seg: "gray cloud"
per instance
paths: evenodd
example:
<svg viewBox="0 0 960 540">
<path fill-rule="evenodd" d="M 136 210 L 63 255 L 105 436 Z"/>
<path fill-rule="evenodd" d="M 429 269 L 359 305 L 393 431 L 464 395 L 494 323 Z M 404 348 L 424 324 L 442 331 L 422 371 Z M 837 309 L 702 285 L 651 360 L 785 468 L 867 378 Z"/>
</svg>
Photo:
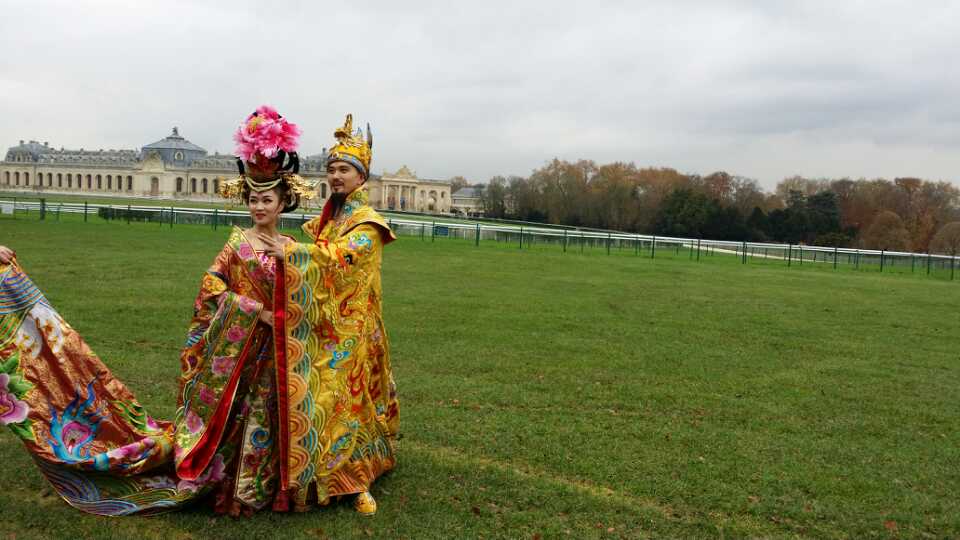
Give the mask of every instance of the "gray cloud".
<svg viewBox="0 0 960 540">
<path fill-rule="evenodd" d="M 330 144 L 332 130 L 348 111 L 373 124 L 376 140 L 374 170 L 395 169 L 406 163 L 424 177 L 445 178 L 459 173 L 479 182 L 498 174 L 525 174 L 552 158 L 634 161 L 641 166 L 666 166 L 703 174 L 719 169 L 757 178 L 768 187 L 788 175 L 869 177 L 910 175 L 960 180 L 960 107 L 956 105 L 960 76 L 953 68 L 958 56 L 960 8 L 949 2 L 694 1 L 654 2 L 370 2 L 348 6 L 278 0 L 274 2 L 26 2 L 5 4 L 0 30 L 0 111 L 8 146 L 28 137 L 67 147 L 136 147 L 163 137 L 174 124 L 192 141 L 211 150 L 230 152 L 232 131 L 246 113 L 266 101 L 304 127 L 303 149 L 311 154 Z"/>
</svg>

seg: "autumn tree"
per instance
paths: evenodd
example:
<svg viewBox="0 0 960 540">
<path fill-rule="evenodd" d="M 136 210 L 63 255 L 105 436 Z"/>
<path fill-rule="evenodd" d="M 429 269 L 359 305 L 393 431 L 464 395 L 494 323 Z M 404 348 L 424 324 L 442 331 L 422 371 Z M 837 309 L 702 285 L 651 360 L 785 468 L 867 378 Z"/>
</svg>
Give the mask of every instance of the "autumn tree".
<svg viewBox="0 0 960 540">
<path fill-rule="evenodd" d="M 960 221 L 954 221 L 943 226 L 936 234 L 930 243 L 929 252 L 951 255 L 956 256 L 960 251 Z"/>
<path fill-rule="evenodd" d="M 910 235 L 899 215 L 892 211 L 886 210 L 879 213 L 861 237 L 866 248 L 883 250 L 906 251 L 910 249 Z"/>
</svg>

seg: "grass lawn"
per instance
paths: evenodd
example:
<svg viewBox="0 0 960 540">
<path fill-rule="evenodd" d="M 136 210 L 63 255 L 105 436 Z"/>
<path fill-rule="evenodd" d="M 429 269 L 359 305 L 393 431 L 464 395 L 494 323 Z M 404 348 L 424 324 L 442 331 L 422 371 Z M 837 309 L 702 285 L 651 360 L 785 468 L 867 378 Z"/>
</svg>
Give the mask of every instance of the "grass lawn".
<svg viewBox="0 0 960 540">
<path fill-rule="evenodd" d="M 153 518 L 99 518 L 67 507 L 48 487 L 13 434 L 0 433 L 0 538 L 204 538 L 594 538 L 695 537 L 940 538 L 960 536 L 960 359 L 958 354 L 960 282 L 903 269 L 888 274 L 812 263 L 786 268 L 782 261 L 758 259 L 742 266 L 734 256 L 713 254 L 694 263 L 686 252 L 658 251 L 654 260 L 629 250 L 577 249 L 484 242 L 404 237 L 387 248 L 384 263 L 384 306 L 401 400 L 401 465 L 373 487 L 381 509 L 374 519 L 356 516 L 348 502 L 297 516 L 262 513 L 250 519 L 221 518 L 203 506 Z M 0 242 L 15 248 L 25 269 L 57 308 L 156 416 L 169 419 L 174 412 L 178 355 L 200 276 L 228 236 L 225 229 L 114 222 L 38 221 L 0 216 Z"/>
</svg>

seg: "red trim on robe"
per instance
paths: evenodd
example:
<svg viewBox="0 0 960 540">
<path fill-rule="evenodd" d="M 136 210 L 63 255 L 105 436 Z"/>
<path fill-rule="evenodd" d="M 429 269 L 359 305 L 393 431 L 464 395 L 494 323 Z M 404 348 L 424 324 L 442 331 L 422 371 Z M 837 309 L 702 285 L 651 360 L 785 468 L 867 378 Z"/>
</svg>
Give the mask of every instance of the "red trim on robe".
<svg viewBox="0 0 960 540">
<path fill-rule="evenodd" d="M 284 259 L 278 259 L 275 271 L 274 298 L 274 324 L 273 328 L 274 336 L 276 379 L 277 384 L 280 474 L 280 490 L 274 504 L 276 510 L 286 511 L 288 506 L 289 470 L 289 396 L 285 317 L 286 298 L 285 275 L 284 269 L 285 263 Z"/>
<path fill-rule="evenodd" d="M 256 339 L 251 334 L 239 356 L 239 360 L 236 364 L 215 412 L 207 423 L 207 428 L 194 446 L 192 451 L 184 458 L 176 468 L 177 477 L 186 480 L 195 480 L 204 472 L 218 449 L 235 397 L 237 388 L 242 370 L 246 362 L 250 347 Z"/>
</svg>

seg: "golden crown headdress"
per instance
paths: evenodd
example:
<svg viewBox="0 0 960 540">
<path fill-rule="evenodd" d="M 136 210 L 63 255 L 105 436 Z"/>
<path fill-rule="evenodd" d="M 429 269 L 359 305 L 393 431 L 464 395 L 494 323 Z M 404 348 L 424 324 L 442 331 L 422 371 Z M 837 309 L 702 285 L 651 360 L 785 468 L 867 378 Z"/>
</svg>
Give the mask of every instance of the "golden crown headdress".
<svg viewBox="0 0 960 540">
<path fill-rule="evenodd" d="M 315 187 L 298 174 L 294 173 L 284 172 L 277 177 L 266 181 L 260 181 L 245 175 L 241 175 L 229 180 L 221 179 L 219 194 L 224 198 L 242 201 L 243 188 L 245 184 L 253 192 L 262 192 L 270 190 L 276 187 L 282 182 L 288 184 L 290 193 L 301 200 L 310 200 L 316 197 L 317 193 Z"/>
<path fill-rule="evenodd" d="M 370 165 L 372 157 L 372 134 L 368 123 L 366 127 L 366 138 L 360 128 L 353 132 L 353 119 L 352 114 L 347 114 L 345 122 L 343 126 L 334 131 L 334 135 L 337 140 L 336 145 L 330 149 L 327 159 L 327 163 L 338 161 L 345 161 L 356 167 L 365 177 L 369 177 Z"/>
</svg>

